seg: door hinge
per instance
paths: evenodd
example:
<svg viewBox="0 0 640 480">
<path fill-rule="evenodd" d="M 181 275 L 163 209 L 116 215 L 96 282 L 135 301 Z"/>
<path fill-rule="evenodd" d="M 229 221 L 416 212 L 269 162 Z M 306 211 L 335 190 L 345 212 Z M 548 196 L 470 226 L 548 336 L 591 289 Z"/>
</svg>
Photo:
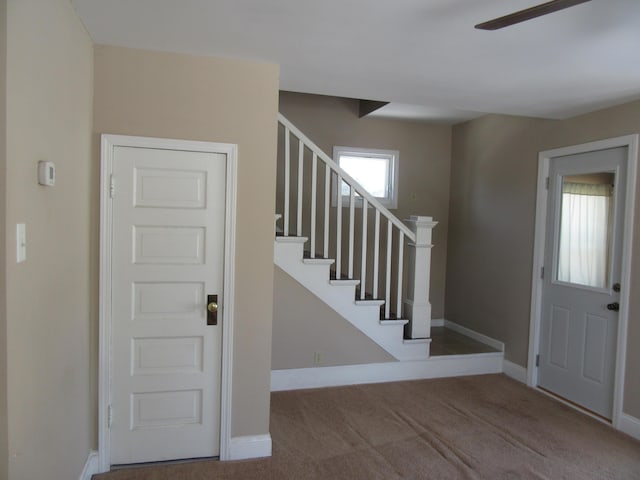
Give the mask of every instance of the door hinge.
<svg viewBox="0 0 640 480">
<path fill-rule="evenodd" d="M 538 353 L 536 356 L 535 366 L 538 367 L 539 367 L 540 363 L 540 356 Z"/>
<path fill-rule="evenodd" d="M 541 267 L 540 278 L 543 279 L 544 279 L 545 270 L 544 266 Z"/>
<path fill-rule="evenodd" d="M 110 175 L 109 194 L 110 198 L 113 198 L 115 193 L 115 187 L 114 176 L 112 175 Z"/>
<path fill-rule="evenodd" d="M 549 177 L 546 177 L 545 182 L 545 188 L 548 190 L 549 189 L 550 179 Z"/>
<path fill-rule="evenodd" d="M 107 409 L 107 424 L 109 428 L 112 426 L 113 418 L 113 410 L 111 405 L 109 405 Z"/>
</svg>

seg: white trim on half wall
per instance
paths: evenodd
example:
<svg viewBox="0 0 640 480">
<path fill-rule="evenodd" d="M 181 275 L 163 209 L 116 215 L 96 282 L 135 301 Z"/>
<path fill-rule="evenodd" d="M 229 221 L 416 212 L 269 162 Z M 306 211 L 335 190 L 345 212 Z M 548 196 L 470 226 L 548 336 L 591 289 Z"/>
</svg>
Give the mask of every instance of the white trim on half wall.
<svg viewBox="0 0 640 480">
<path fill-rule="evenodd" d="M 502 352 L 465 355 L 438 356 L 425 360 L 323 367 L 277 370 L 271 371 L 271 391 L 280 391 L 350 385 L 448 377 L 474 375 L 502 373 Z"/>
<path fill-rule="evenodd" d="M 443 324 L 444 327 L 466 336 L 475 340 L 498 350 L 504 352 L 505 347 L 504 343 L 500 341 L 475 331 L 451 321 L 444 319 Z"/>
</svg>

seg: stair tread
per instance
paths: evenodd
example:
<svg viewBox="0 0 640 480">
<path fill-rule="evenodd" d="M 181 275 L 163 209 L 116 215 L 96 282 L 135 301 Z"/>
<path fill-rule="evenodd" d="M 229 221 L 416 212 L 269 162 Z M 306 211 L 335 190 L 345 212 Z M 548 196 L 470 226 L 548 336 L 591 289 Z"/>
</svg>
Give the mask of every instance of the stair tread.
<svg viewBox="0 0 640 480">
<path fill-rule="evenodd" d="M 331 285 L 353 286 L 356 286 L 360 284 L 360 280 L 356 279 L 339 279 L 331 278 L 329 281 Z"/>
<path fill-rule="evenodd" d="M 356 298 L 355 303 L 358 305 L 365 305 L 380 306 L 385 304 L 385 300 L 383 299 L 372 299 L 374 298 L 368 299 L 360 299 L 358 295 L 356 295 Z"/>
<path fill-rule="evenodd" d="M 408 319 L 380 319 L 379 322 L 382 325 L 404 325 L 408 323 Z"/>
<path fill-rule="evenodd" d="M 331 265 L 336 261 L 332 259 L 316 258 L 304 258 L 302 259 L 303 263 L 311 265 Z"/>
<path fill-rule="evenodd" d="M 403 343 L 408 345 L 413 344 L 426 344 L 431 343 L 431 338 L 407 339 L 406 337 L 404 340 L 403 338 Z"/>
<path fill-rule="evenodd" d="M 281 234 L 277 234 L 275 237 L 275 241 L 281 243 L 306 243 L 309 239 L 306 237 L 290 236 L 285 236 Z"/>
</svg>

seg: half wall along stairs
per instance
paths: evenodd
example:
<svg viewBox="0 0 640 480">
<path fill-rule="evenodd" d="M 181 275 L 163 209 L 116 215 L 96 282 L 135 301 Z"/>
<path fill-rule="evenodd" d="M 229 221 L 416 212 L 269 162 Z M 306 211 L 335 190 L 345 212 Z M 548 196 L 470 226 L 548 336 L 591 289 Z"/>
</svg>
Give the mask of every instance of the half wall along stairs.
<svg viewBox="0 0 640 480">
<path fill-rule="evenodd" d="M 396 217 L 288 120 L 279 113 L 279 160 L 277 209 L 274 260 L 277 265 L 398 360 L 423 360 L 429 358 L 431 322 L 431 308 L 429 297 L 432 229 L 438 224 L 431 217 L 413 215 L 403 222 Z M 349 195 L 344 196 L 343 184 L 347 184 Z"/>
</svg>

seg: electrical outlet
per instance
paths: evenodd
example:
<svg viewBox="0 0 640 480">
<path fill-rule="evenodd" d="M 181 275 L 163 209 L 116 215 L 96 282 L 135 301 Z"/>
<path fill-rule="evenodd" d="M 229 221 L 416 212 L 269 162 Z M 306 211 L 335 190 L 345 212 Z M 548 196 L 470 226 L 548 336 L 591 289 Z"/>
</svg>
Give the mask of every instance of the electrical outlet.
<svg viewBox="0 0 640 480">
<path fill-rule="evenodd" d="M 316 365 L 318 365 L 322 363 L 322 360 L 320 352 L 314 352 L 313 363 Z"/>
</svg>

